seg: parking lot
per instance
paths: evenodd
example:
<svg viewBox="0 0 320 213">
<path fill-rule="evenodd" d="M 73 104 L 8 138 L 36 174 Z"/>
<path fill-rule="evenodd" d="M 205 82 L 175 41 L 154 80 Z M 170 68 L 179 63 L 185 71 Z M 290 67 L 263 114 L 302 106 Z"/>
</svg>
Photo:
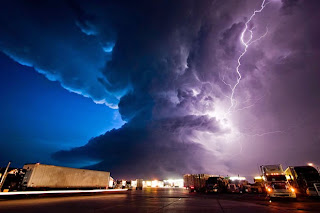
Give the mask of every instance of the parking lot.
<svg viewBox="0 0 320 213">
<path fill-rule="evenodd" d="M 24 197 L 17 199 L 2 199 L 0 202 L 0 213 L 11 212 L 21 212 L 25 213 L 34 212 L 84 212 L 88 213 L 111 212 L 238 212 L 319 212 L 320 206 L 319 200 L 310 199 L 286 200 L 272 201 L 271 203 L 264 195 L 244 194 L 206 194 L 188 193 L 187 190 L 179 188 L 148 188 L 137 191 L 135 190 L 118 193 L 103 193 L 87 194 L 68 196 L 64 195 Z"/>
</svg>

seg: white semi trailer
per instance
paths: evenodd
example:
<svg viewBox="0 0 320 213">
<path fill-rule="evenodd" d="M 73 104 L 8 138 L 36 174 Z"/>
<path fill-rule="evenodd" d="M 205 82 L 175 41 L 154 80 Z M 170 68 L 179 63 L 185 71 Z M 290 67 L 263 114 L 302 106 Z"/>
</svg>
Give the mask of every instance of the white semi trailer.
<svg viewBox="0 0 320 213">
<path fill-rule="evenodd" d="M 98 171 L 84 169 L 80 169 L 48 165 L 36 163 L 37 164 L 28 164 L 24 165 L 23 169 L 25 169 L 26 173 L 23 179 L 22 184 L 22 188 L 26 190 L 27 189 L 91 189 L 108 188 L 109 184 L 110 176 L 110 172 Z"/>
</svg>

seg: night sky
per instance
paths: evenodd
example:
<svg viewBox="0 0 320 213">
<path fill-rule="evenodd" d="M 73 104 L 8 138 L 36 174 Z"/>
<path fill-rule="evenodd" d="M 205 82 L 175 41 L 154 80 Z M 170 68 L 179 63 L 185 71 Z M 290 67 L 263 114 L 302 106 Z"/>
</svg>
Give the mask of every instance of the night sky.
<svg viewBox="0 0 320 213">
<path fill-rule="evenodd" d="M 10 159 L 15 167 L 34 162 L 111 171 L 112 176 L 124 178 L 159 178 L 178 177 L 186 173 L 207 173 L 211 174 L 253 176 L 257 175 L 259 166 L 264 164 L 303 165 L 312 162 L 320 167 L 320 25 L 320 2 L 316 0 L 241 0 L 159 0 L 151 1 L 145 0 L 127 1 L 123 0 L 89 1 L 61 0 L 43 1 L 38 0 L 22 1 L 13 0 L 0 2 L 0 86 L 1 92 L 0 119 L 0 163 L 3 167 Z"/>
</svg>

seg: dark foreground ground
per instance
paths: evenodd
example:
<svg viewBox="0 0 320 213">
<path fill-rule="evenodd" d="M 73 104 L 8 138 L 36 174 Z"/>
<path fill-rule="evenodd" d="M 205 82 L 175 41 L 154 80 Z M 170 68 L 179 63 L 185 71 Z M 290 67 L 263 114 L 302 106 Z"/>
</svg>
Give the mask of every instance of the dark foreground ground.
<svg viewBox="0 0 320 213">
<path fill-rule="evenodd" d="M 269 202 L 269 200 L 262 196 L 247 194 L 242 195 L 232 194 L 224 194 L 220 195 L 214 194 L 210 195 L 191 193 L 190 195 L 187 190 L 175 188 L 167 189 L 154 189 L 148 188 L 141 191 L 131 191 L 119 193 L 111 193 L 84 195 L 63 196 L 55 195 L 54 197 L 42 196 L 14 199 L 4 199 L 0 200 L 0 213 L 12 212 L 28 213 L 33 212 L 49 213 L 53 212 L 57 213 L 72 212 L 80 213 L 121 212 L 199 212 L 237 212 L 235 213 L 249 212 L 320 212 L 320 201 L 316 200 L 300 199 L 296 201 L 286 201 L 282 200 Z"/>
</svg>

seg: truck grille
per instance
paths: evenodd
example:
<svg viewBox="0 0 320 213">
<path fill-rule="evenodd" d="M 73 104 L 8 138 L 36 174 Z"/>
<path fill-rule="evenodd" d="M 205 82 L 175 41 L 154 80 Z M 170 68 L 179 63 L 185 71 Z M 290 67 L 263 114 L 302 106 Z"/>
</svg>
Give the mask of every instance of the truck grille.
<svg viewBox="0 0 320 213">
<path fill-rule="evenodd" d="M 285 197 L 289 197 L 291 195 L 287 194 L 281 194 L 278 196 Z"/>
</svg>

